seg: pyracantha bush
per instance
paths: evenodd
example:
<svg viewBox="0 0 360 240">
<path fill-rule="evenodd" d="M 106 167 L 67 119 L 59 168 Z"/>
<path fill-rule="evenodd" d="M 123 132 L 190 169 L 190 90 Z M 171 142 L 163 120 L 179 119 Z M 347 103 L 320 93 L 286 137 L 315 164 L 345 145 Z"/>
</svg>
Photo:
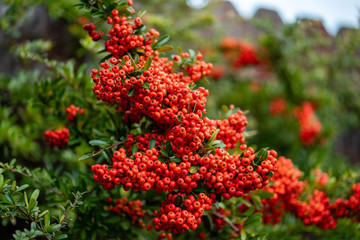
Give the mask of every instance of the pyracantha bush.
<svg viewBox="0 0 360 240">
<path fill-rule="evenodd" d="M 202 60 L 203 56 L 192 51 L 179 53 L 170 59 L 159 56 L 169 36 L 161 36 L 154 28 L 145 33 L 140 17 L 131 17 L 135 12 L 131 7 L 127 13 L 114 9 L 107 18 L 107 22 L 111 27 L 106 35 L 105 48 L 110 54 L 110 60 L 100 63 L 100 69 L 92 69 L 92 79 L 95 84 L 93 90 L 98 100 L 115 104 L 117 110 L 123 113 L 123 121 L 129 125 L 138 124 L 143 126 L 145 133 L 138 134 L 130 133 L 119 143 L 121 147 L 113 153 L 110 164 L 96 164 L 92 166 L 95 181 L 99 182 L 105 190 L 112 190 L 117 185 L 133 192 L 155 190 L 158 194 L 165 192 L 167 197 L 163 201 L 160 209 L 154 216 L 152 223 L 156 231 L 162 230 L 180 233 L 197 228 L 205 211 L 212 209 L 212 205 L 220 198 L 228 199 L 238 197 L 267 185 L 276 170 L 277 154 L 274 150 L 262 150 L 256 154 L 253 148 L 241 145 L 239 150 L 241 154 L 231 154 L 225 150 L 236 148 L 245 141 L 243 133 L 246 129 L 247 119 L 241 110 L 232 108 L 227 115 L 227 119 L 219 120 L 212 120 L 206 117 L 206 103 L 209 91 L 203 87 L 196 88 L 196 82 L 211 74 L 212 64 Z M 95 29 L 87 24 L 84 29 Z"/>
</svg>

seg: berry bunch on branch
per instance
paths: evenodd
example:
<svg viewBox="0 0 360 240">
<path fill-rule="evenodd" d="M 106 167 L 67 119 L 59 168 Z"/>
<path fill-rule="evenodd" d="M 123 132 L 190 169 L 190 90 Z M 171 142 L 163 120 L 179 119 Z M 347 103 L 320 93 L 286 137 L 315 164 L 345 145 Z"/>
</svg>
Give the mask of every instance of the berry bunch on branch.
<svg viewBox="0 0 360 240">
<path fill-rule="evenodd" d="M 286 212 L 291 213 L 302 221 L 306 225 L 313 225 L 323 229 L 331 229 L 336 227 L 339 219 L 349 218 L 355 222 L 360 222 L 360 210 L 359 205 L 360 187 L 360 183 L 354 183 L 343 198 L 331 199 L 327 193 L 322 189 L 314 189 L 309 191 L 310 183 L 300 180 L 302 173 L 299 169 L 295 168 L 291 160 L 282 156 L 278 158 L 278 169 L 272 178 L 273 184 L 263 188 L 263 191 L 273 194 L 270 198 L 261 200 L 262 206 L 259 210 L 262 214 L 264 223 L 269 224 L 273 224 L 280 223 Z M 319 187 L 323 187 L 326 183 L 325 181 L 319 182 L 318 177 L 314 181 L 318 183 Z M 243 206 L 239 209 L 241 213 L 249 209 Z M 327 174 L 323 173 L 322 176 L 326 176 L 327 180 Z M 251 198 L 247 197 L 249 201 Z"/>
<path fill-rule="evenodd" d="M 67 144 L 69 140 L 70 133 L 69 129 L 64 127 L 63 129 L 59 129 L 54 131 L 50 130 L 45 131 L 44 134 L 45 141 L 47 141 L 48 142 L 50 147 L 58 147 L 59 149 L 63 149 Z"/>
<path fill-rule="evenodd" d="M 310 102 L 303 102 L 302 105 L 294 110 L 294 114 L 298 120 L 298 121 L 300 125 L 300 131 L 299 136 L 302 143 L 306 145 L 310 145 L 315 142 L 315 141 L 318 137 L 320 134 L 322 129 L 322 125 L 321 123 L 317 118 L 314 112 L 314 108 Z"/>
<path fill-rule="evenodd" d="M 212 120 L 205 116 L 207 99 L 209 92 L 205 87 L 196 87 L 196 82 L 211 74 L 212 64 L 203 61 L 203 55 L 192 50 L 185 52 L 179 51 L 179 55 L 172 56 L 173 61 L 159 54 L 163 51 L 172 49 L 167 43 L 169 36 L 161 36 L 154 28 L 147 31 L 141 20 L 132 7 L 132 2 L 121 1 L 117 4 L 108 6 L 101 4 L 92 7 L 92 11 L 99 12 L 111 27 L 106 35 L 105 50 L 110 53 L 100 64 L 100 68 L 92 69 L 92 79 L 95 84 L 93 90 L 97 99 L 115 105 L 115 109 L 123 113 L 123 121 L 127 124 L 126 133 L 118 137 L 125 141 L 114 150 L 105 148 L 109 164 L 96 164 L 91 167 L 94 174 L 94 180 L 100 183 L 105 190 L 113 190 L 117 184 L 126 190 L 136 192 L 153 190 L 157 193 L 167 193 L 158 211 L 155 211 L 153 220 L 148 229 L 162 230 L 180 233 L 197 228 L 205 211 L 211 210 L 213 204 L 220 200 L 238 197 L 267 185 L 276 170 L 277 154 L 274 150 L 263 149 L 256 153 L 254 149 L 244 144 L 244 132 L 248 121 L 240 109 L 232 108 L 227 114 L 227 119 L 219 120 Z M 230 154 L 227 150 L 236 148 L 238 153 Z"/>
</svg>

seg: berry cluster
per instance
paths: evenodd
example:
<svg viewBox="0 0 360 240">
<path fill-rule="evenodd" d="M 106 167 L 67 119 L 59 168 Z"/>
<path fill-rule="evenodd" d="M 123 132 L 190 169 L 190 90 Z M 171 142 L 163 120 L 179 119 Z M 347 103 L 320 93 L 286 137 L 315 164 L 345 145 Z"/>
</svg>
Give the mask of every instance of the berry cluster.
<svg viewBox="0 0 360 240">
<path fill-rule="evenodd" d="M 131 224 L 138 224 L 140 227 L 145 228 L 145 225 L 141 219 L 145 214 L 146 210 L 142 209 L 143 205 L 143 203 L 139 200 L 127 201 L 129 200 L 125 197 L 124 197 L 120 199 L 116 199 L 114 202 L 109 196 L 106 201 L 112 205 L 108 206 L 109 210 L 117 214 L 131 218 Z"/>
<path fill-rule="evenodd" d="M 342 199 L 340 198 L 336 199 L 335 203 L 331 205 L 330 209 L 331 209 L 332 214 L 337 218 L 350 218 L 354 220 L 355 221 L 360 222 L 360 183 L 357 183 L 352 185 L 352 193 L 349 198 L 350 199 Z"/>
<path fill-rule="evenodd" d="M 60 149 L 64 148 L 67 144 L 69 139 L 70 134 L 69 129 L 65 128 L 57 130 L 54 131 L 50 130 L 45 131 L 44 135 L 45 141 L 49 142 L 50 147 L 57 147 Z"/>
<path fill-rule="evenodd" d="M 337 220 L 343 218 L 349 218 L 355 221 L 360 222 L 360 199 L 359 201 L 360 193 L 360 182 L 352 185 L 352 194 L 348 199 L 344 199 L 338 198 L 332 205 L 329 198 L 325 192 L 315 189 L 312 196 L 309 197 L 309 203 L 305 202 L 297 201 L 296 204 L 296 215 L 302 219 L 304 223 L 308 225 L 312 224 L 324 229 L 335 228 L 337 224 Z"/>
<path fill-rule="evenodd" d="M 294 113 L 300 125 L 300 139 L 303 144 L 307 145 L 311 145 L 316 139 L 319 135 L 321 131 L 322 127 L 321 123 L 317 118 L 314 112 L 314 108 L 310 102 L 303 102 L 302 106 L 297 108 L 295 108 Z"/>
<path fill-rule="evenodd" d="M 83 114 L 84 114 L 84 109 L 82 108 L 76 107 L 75 105 L 71 104 L 70 106 L 66 108 L 66 112 L 68 115 L 68 119 L 69 121 L 73 121 L 75 117 L 78 113 Z"/>
<path fill-rule="evenodd" d="M 154 148 L 150 150 L 146 150 L 146 153 L 138 152 L 133 153 L 131 158 L 127 156 L 125 149 L 121 148 L 114 152 L 112 169 L 109 169 L 108 164 L 101 165 L 97 164 L 92 166 L 92 170 L 94 173 L 94 180 L 100 182 L 104 189 L 109 190 L 113 189 L 117 185 L 123 185 L 125 190 L 132 190 L 136 192 L 140 190 L 147 191 L 154 188 L 159 193 L 165 191 L 173 192 L 177 190 L 186 193 L 192 192 L 202 182 L 208 187 L 214 189 L 216 194 L 221 194 L 225 199 L 229 199 L 233 196 L 240 197 L 245 193 L 265 186 L 269 181 L 268 172 L 276 170 L 276 151 L 270 150 L 266 159 L 260 162 L 258 166 L 255 162 L 255 152 L 251 147 L 247 148 L 245 144 L 240 147 L 244 150 L 241 158 L 239 154 L 231 155 L 223 149 L 216 148 L 215 153 L 203 157 L 198 154 L 192 155 L 183 155 L 180 163 L 172 162 L 162 156 L 165 162 L 159 161 L 161 152 Z M 191 173 L 190 168 L 195 166 L 195 171 Z"/>
<path fill-rule="evenodd" d="M 163 202 L 159 213 L 154 216 L 153 223 L 156 231 L 164 230 L 176 233 L 182 233 L 190 229 L 195 230 L 200 222 L 203 211 L 210 210 L 219 197 L 226 199 L 233 197 L 240 197 L 244 194 L 267 185 L 276 168 L 277 154 L 274 150 L 264 150 L 260 157 L 252 148 L 245 145 L 240 146 L 241 154 L 230 155 L 225 149 L 231 149 L 244 142 L 243 132 L 247 124 L 247 119 L 241 110 L 235 111 L 224 120 L 212 120 L 203 116 L 206 112 L 205 105 L 209 91 L 203 87 L 196 88 L 195 82 L 211 74 L 212 64 L 202 60 L 202 55 L 189 51 L 173 56 L 173 61 L 159 57 L 159 53 L 154 46 L 160 41 L 158 32 L 152 29 L 144 34 L 140 28 L 142 23 L 140 18 L 120 16 L 118 10 L 113 10 L 107 22 L 113 25 L 107 36 L 111 39 L 105 42 L 105 48 L 113 55 L 108 62 L 100 63 L 100 69 L 92 69 L 92 79 L 95 84 L 93 89 L 98 100 L 117 104 L 116 109 L 124 113 L 123 120 L 131 126 L 130 124 L 147 122 L 140 134 L 128 134 L 122 147 L 113 153 L 112 165 L 93 165 L 94 180 L 98 182 L 107 190 L 111 190 L 117 185 L 121 185 L 126 191 L 131 190 L 135 192 L 153 189 L 158 193 L 167 192 L 167 199 Z"/>
<path fill-rule="evenodd" d="M 163 202 L 159 213 L 158 211 L 153 220 L 154 225 L 157 232 L 161 230 L 170 231 L 174 233 L 183 233 L 190 229 L 194 231 L 201 222 L 201 218 L 203 214 L 206 210 L 210 210 L 212 207 L 213 200 L 204 193 L 200 193 L 197 195 L 189 195 L 184 201 L 185 195 L 178 193 L 173 194 L 168 192 L 167 196 L 167 200 Z"/>
<path fill-rule="evenodd" d="M 224 38 L 221 43 L 221 47 L 223 51 L 224 56 L 232 61 L 232 66 L 235 68 L 240 68 L 247 65 L 258 65 L 260 62 L 254 47 L 248 43 L 244 41 L 240 40 L 239 41 L 233 38 L 227 37 L 229 38 Z"/>
<path fill-rule="evenodd" d="M 285 99 L 281 97 L 277 97 L 272 99 L 269 105 L 269 110 L 271 115 L 274 116 L 279 115 L 285 112 L 287 104 Z"/>
<path fill-rule="evenodd" d="M 223 66 L 219 66 L 215 65 L 213 68 L 211 75 L 212 79 L 216 81 L 220 80 L 224 75 L 225 73 L 225 68 Z"/>
<path fill-rule="evenodd" d="M 352 185 L 352 191 L 348 199 L 337 198 L 334 203 L 330 203 L 330 199 L 325 192 L 315 189 L 308 197 L 307 201 L 300 200 L 308 184 L 304 181 L 299 180 L 301 172 L 295 168 L 291 160 L 281 156 L 278 160 L 277 164 L 278 168 L 273 177 L 273 185 L 267 186 L 262 190 L 274 194 L 270 199 L 262 199 L 262 208 L 258 210 L 263 213 L 263 219 L 265 223 L 270 223 L 275 224 L 281 222 L 281 219 L 285 212 L 290 212 L 302 220 L 305 225 L 314 225 L 323 229 L 335 228 L 337 224 L 337 220 L 341 218 L 350 218 L 356 221 L 360 222 L 360 183 Z M 314 180 L 322 186 L 325 184 L 328 177 L 326 173 L 320 173 L 320 171 L 315 171 L 316 175 L 321 177 Z M 242 212 L 247 211 L 248 207 L 241 205 L 239 209 Z M 249 201 L 252 199 L 247 196 Z"/>
<path fill-rule="evenodd" d="M 205 88 L 200 87 L 196 90 L 192 90 L 189 85 L 191 81 L 196 81 L 198 77 L 198 73 L 204 74 L 208 74 L 207 70 L 212 68 L 208 64 L 206 70 L 204 67 L 197 69 L 193 68 L 189 70 L 192 76 L 184 76 L 183 72 L 177 73 L 170 73 L 172 64 L 163 58 L 159 58 L 154 51 L 154 58 L 149 69 L 145 71 L 146 56 L 139 56 L 139 62 L 134 66 L 129 56 L 123 56 L 122 61 L 118 61 L 116 58 L 109 59 L 112 66 L 106 62 L 99 65 L 103 68 L 99 71 L 94 68 L 92 78 L 95 83 L 94 92 L 99 100 L 112 103 L 119 103 L 119 110 L 125 111 L 124 120 L 128 122 L 139 122 L 143 117 L 147 117 L 154 121 L 156 127 L 164 129 L 180 124 L 180 120 L 184 120 L 183 126 L 191 119 L 198 116 L 198 123 L 204 125 L 201 113 L 206 113 L 205 106 L 206 98 L 209 93 Z M 144 71 L 138 77 L 132 76 L 135 72 L 135 68 Z M 195 66 L 204 66 L 200 61 L 196 61 Z"/>
<path fill-rule="evenodd" d="M 138 17 L 131 20 L 124 16 L 119 16 L 118 10 L 113 10 L 111 13 L 112 17 L 108 17 L 107 22 L 108 24 L 112 24 L 112 27 L 107 35 L 110 39 L 105 42 L 105 46 L 107 51 L 111 53 L 113 57 L 119 58 L 128 52 L 133 49 L 139 49 L 143 52 L 145 56 L 149 57 L 152 53 L 151 43 L 160 35 L 156 30 L 152 29 L 144 36 L 140 34 L 133 34 L 135 30 L 142 26 L 142 20 Z"/>
<path fill-rule="evenodd" d="M 323 192 L 316 189 L 313 191 L 313 195 L 309 196 L 308 202 L 295 201 L 296 209 L 295 213 L 297 217 L 298 217 L 303 221 L 305 225 L 314 225 L 323 229 L 336 228 L 337 223 L 336 219 L 332 215 L 330 209 L 330 200 L 324 192 Z"/>
<path fill-rule="evenodd" d="M 292 211 L 294 207 L 293 203 L 298 199 L 300 194 L 304 191 L 305 183 L 299 179 L 301 175 L 301 171 L 295 168 L 291 160 L 282 156 L 278 158 L 277 169 L 272 179 L 274 182 L 274 184 L 270 186 L 266 186 L 263 190 L 274 194 L 270 199 L 262 199 L 263 209 L 262 208 L 264 222 L 268 224 L 269 223 L 275 224 L 280 222 L 282 217 L 285 213 L 285 211 Z"/>
<path fill-rule="evenodd" d="M 245 139 L 243 133 L 245 130 L 247 125 L 247 121 L 246 117 L 242 111 L 238 110 L 237 112 L 232 114 L 228 116 L 228 119 L 220 120 L 216 120 L 216 125 L 220 130 L 217 136 L 217 139 L 222 140 L 226 145 L 225 149 L 231 149 L 235 148 L 237 143 L 244 143 Z"/>
<path fill-rule="evenodd" d="M 320 171 L 321 170 L 317 169 L 315 171 L 315 177 L 316 175 L 315 182 L 317 183 L 321 186 L 323 186 L 327 183 L 328 179 L 328 174 Z"/>
<path fill-rule="evenodd" d="M 96 32 L 95 29 L 95 25 L 93 24 L 85 24 L 83 27 L 84 30 L 88 32 L 89 36 L 91 37 L 93 41 L 97 41 L 101 40 L 103 36 L 103 32 Z"/>
</svg>

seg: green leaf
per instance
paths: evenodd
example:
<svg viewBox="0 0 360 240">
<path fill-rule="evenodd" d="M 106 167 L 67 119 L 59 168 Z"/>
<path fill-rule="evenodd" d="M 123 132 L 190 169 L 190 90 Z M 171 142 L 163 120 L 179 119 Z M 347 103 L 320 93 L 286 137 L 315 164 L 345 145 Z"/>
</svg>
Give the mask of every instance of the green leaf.
<svg viewBox="0 0 360 240">
<path fill-rule="evenodd" d="M 247 239 L 247 235 L 245 231 L 243 229 L 241 232 L 241 240 L 246 240 Z"/>
<path fill-rule="evenodd" d="M 38 218 L 40 218 L 49 212 L 49 210 L 46 210 L 44 211 L 40 214 L 39 214 Z"/>
<path fill-rule="evenodd" d="M 148 57 L 144 65 L 143 71 L 144 70 L 145 71 L 149 69 L 151 65 L 152 61 L 152 58 L 150 57 Z"/>
<path fill-rule="evenodd" d="M 112 54 L 108 54 L 108 55 L 101 59 L 98 64 L 100 64 L 104 62 L 108 59 L 112 57 Z"/>
<path fill-rule="evenodd" d="M 61 224 L 53 224 L 52 226 L 51 224 L 50 231 L 48 232 L 53 233 L 51 232 L 56 232 L 61 226 Z"/>
<path fill-rule="evenodd" d="M 130 227 L 130 221 L 120 221 L 120 223 L 121 227 L 125 230 L 128 230 Z"/>
<path fill-rule="evenodd" d="M 168 154 L 169 156 L 172 152 L 172 148 L 171 143 L 168 139 L 166 142 L 166 151 Z"/>
<path fill-rule="evenodd" d="M 250 208 L 240 215 L 245 216 L 250 216 L 252 214 L 254 214 L 252 213 L 256 210 L 254 209 L 256 208 L 252 207 Z"/>
<path fill-rule="evenodd" d="M 256 213 L 247 218 L 244 224 L 244 227 L 249 227 L 253 225 L 257 225 L 261 223 L 262 214 L 260 213 Z"/>
<path fill-rule="evenodd" d="M 175 48 L 171 45 L 164 45 L 156 49 L 161 52 L 167 51 L 170 51 L 174 49 Z"/>
<path fill-rule="evenodd" d="M 113 144 L 115 140 L 114 136 L 111 136 L 109 140 L 109 144 L 112 145 Z"/>
<path fill-rule="evenodd" d="M 103 53 L 108 51 L 105 49 L 98 51 L 97 54 Z"/>
<path fill-rule="evenodd" d="M 222 109 L 226 115 L 229 111 L 229 109 L 226 105 L 222 105 Z"/>
<path fill-rule="evenodd" d="M 1 173 L 0 175 L 0 186 L 2 186 L 4 182 L 4 177 Z"/>
<path fill-rule="evenodd" d="M 5 199 L 6 197 L 7 201 L 13 205 L 15 205 L 15 202 L 13 198 L 10 194 L 5 194 Z"/>
<path fill-rule="evenodd" d="M 91 157 L 91 154 L 89 153 L 87 154 L 86 154 L 82 156 L 78 159 L 79 161 L 87 159 Z"/>
<path fill-rule="evenodd" d="M 189 52 L 190 58 L 194 58 L 196 55 L 195 51 L 193 49 L 189 49 Z"/>
<path fill-rule="evenodd" d="M 179 56 L 182 52 L 182 50 L 180 46 L 178 46 L 177 49 Z"/>
<path fill-rule="evenodd" d="M 31 200 L 32 199 L 37 200 L 37 199 L 39 195 L 39 190 L 38 189 L 34 190 L 34 191 L 31 196 L 30 199 Z"/>
<path fill-rule="evenodd" d="M 169 41 L 170 37 L 169 35 L 165 35 L 159 39 L 159 40 L 151 47 L 155 50 L 160 47 L 162 46 Z"/>
<path fill-rule="evenodd" d="M 138 64 L 139 59 L 139 55 L 137 54 L 136 53 L 134 61 L 136 65 L 137 64 Z"/>
<path fill-rule="evenodd" d="M 182 123 L 181 116 L 179 115 L 177 115 L 177 118 L 178 122 Z"/>
<path fill-rule="evenodd" d="M 145 15 L 147 11 L 145 10 L 143 11 L 139 11 L 137 14 L 138 17 L 140 18 Z"/>
<path fill-rule="evenodd" d="M 118 4 L 116 3 L 111 4 L 107 9 L 107 12 L 110 12 L 118 6 Z"/>
<path fill-rule="evenodd" d="M 192 174 L 198 171 L 199 167 L 200 166 L 192 166 L 189 171 L 191 174 Z"/>
<path fill-rule="evenodd" d="M 274 172 L 270 171 L 265 175 L 268 176 L 270 178 L 274 176 Z"/>
<path fill-rule="evenodd" d="M 240 202 L 247 206 L 248 207 L 252 207 L 252 204 L 247 200 L 241 197 L 242 198 L 238 198 Z"/>
<path fill-rule="evenodd" d="M 145 89 L 149 89 L 150 88 L 149 83 L 150 82 L 143 82 L 145 83 L 141 86 Z"/>
<path fill-rule="evenodd" d="M 182 159 L 179 157 L 177 157 L 169 160 L 172 162 L 176 162 L 177 163 L 182 162 Z"/>
<path fill-rule="evenodd" d="M 23 190 L 24 190 L 30 186 L 27 184 L 25 184 L 17 188 L 15 192 L 19 192 Z"/>
<path fill-rule="evenodd" d="M 151 138 L 149 142 L 149 149 L 151 149 L 155 147 L 156 143 L 156 142 L 155 138 Z"/>
<path fill-rule="evenodd" d="M 210 84 L 209 80 L 205 77 L 202 77 L 202 78 L 206 84 Z"/>
<path fill-rule="evenodd" d="M 253 195 L 255 194 L 251 195 L 251 197 L 257 209 L 261 209 L 262 204 L 261 202 L 261 198 L 257 195 Z"/>
<path fill-rule="evenodd" d="M 225 144 L 220 140 L 216 140 L 212 142 L 211 146 L 214 147 L 218 147 L 222 149 L 225 149 L 226 145 L 227 144 Z"/>
<path fill-rule="evenodd" d="M 37 188 L 32 194 L 30 198 L 29 204 L 27 209 L 29 214 L 34 208 L 35 206 L 36 208 L 37 203 L 37 199 L 39 195 L 39 191 Z"/>
<path fill-rule="evenodd" d="M 26 191 L 24 193 L 24 199 L 26 207 L 28 208 L 29 205 Z"/>
<path fill-rule="evenodd" d="M 135 90 L 136 89 L 132 86 L 127 94 L 130 98 L 133 94 L 134 94 Z"/>
<path fill-rule="evenodd" d="M 262 199 L 269 199 L 275 195 L 272 193 L 261 190 L 260 190 L 255 193 Z"/>
<path fill-rule="evenodd" d="M 133 144 L 131 148 L 132 152 L 133 153 L 139 152 L 138 151 L 138 145 L 137 144 Z"/>
<path fill-rule="evenodd" d="M 254 162 L 255 164 L 256 165 L 262 164 L 260 163 L 265 160 L 266 160 L 268 156 L 268 152 L 266 148 L 264 148 L 260 150 L 256 153 Z"/>
<path fill-rule="evenodd" d="M 44 223 L 45 229 L 48 228 L 49 224 L 50 226 L 50 213 L 49 212 L 47 213 L 46 214 L 44 218 Z"/>
<path fill-rule="evenodd" d="M 98 146 L 102 148 L 104 148 L 108 146 L 110 141 L 108 140 L 110 139 L 100 139 L 96 140 L 93 140 L 89 141 L 89 144 L 93 146 Z"/>
<path fill-rule="evenodd" d="M 11 191 L 15 191 L 16 187 L 16 181 L 13 181 L 11 188 Z"/>
<path fill-rule="evenodd" d="M 118 223 L 119 221 L 120 216 L 111 216 L 113 217 L 108 217 L 103 220 L 102 219 L 102 223 L 111 224 Z"/>
<path fill-rule="evenodd" d="M 56 237 L 57 240 L 60 239 L 66 239 L 69 237 L 65 234 L 62 234 Z"/>
<path fill-rule="evenodd" d="M 31 229 L 36 230 L 37 230 L 37 226 L 35 222 L 31 222 L 30 227 Z"/>
<path fill-rule="evenodd" d="M 193 107 L 193 112 L 195 112 L 197 104 L 197 101 L 195 101 L 194 108 Z"/>
<path fill-rule="evenodd" d="M 196 86 L 197 85 L 193 82 L 192 81 L 189 85 L 189 87 L 191 90 L 195 88 Z"/>
<path fill-rule="evenodd" d="M 137 71 L 137 67 L 135 62 L 131 55 L 132 54 L 128 54 L 129 57 L 131 61 L 132 66 L 134 67 L 134 71 Z"/>
<path fill-rule="evenodd" d="M 162 154 L 163 155 L 166 157 L 170 157 L 169 156 L 166 150 L 162 148 L 161 147 L 160 151 Z"/>
<path fill-rule="evenodd" d="M 112 156 L 108 150 L 109 149 L 103 149 L 102 154 L 102 156 L 106 159 L 109 164 L 112 164 Z"/>
<path fill-rule="evenodd" d="M 167 161 L 167 159 L 161 156 L 160 157 L 159 155 L 157 160 L 159 160 L 161 162 L 166 163 Z"/>
<path fill-rule="evenodd" d="M 213 142 L 220 130 L 221 129 L 217 129 L 211 136 L 208 142 L 210 144 Z"/>
</svg>

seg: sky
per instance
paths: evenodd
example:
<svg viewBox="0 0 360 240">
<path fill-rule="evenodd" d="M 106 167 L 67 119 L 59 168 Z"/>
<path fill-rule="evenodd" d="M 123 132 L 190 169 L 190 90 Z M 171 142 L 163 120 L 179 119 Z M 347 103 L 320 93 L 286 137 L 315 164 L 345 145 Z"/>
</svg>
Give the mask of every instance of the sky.
<svg viewBox="0 0 360 240">
<path fill-rule="evenodd" d="M 231 0 L 241 15 L 246 18 L 251 18 L 259 7 L 268 8 L 268 9 L 277 10 L 281 18 L 286 22 L 294 22 L 299 17 L 304 17 L 322 20 L 325 27 L 330 34 L 336 34 L 338 30 L 341 26 L 355 27 L 359 27 L 360 11 L 360 0 L 303 0 L 299 1 L 289 0 Z"/>
<path fill-rule="evenodd" d="M 277 11 L 284 22 L 290 23 L 295 21 L 298 17 L 303 18 L 305 17 L 320 20 L 322 20 L 324 25 L 329 33 L 335 35 L 341 26 L 354 27 L 359 27 L 360 11 L 360 0 L 296 0 L 229 0 L 229 1 L 233 2 L 241 16 L 247 18 L 251 18 L 259 7 L 271 9 Z M 186 0 L 190 6 L 200 8 L 206 6 L 209 0 Z"/>
</svg>

